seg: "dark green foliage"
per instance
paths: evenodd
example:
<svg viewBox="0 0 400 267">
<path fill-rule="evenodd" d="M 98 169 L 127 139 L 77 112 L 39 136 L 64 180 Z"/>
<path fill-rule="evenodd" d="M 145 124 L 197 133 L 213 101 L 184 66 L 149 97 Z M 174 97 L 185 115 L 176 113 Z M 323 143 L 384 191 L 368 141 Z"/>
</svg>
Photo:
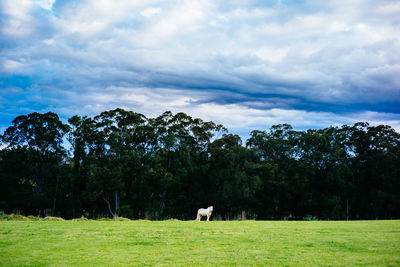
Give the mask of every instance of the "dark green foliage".
<svg viewBox="0 0 400 267">
<path fill-rule="evenodd" d="M 141 114 L 120 109 L 103 112 L 94 118 L 74 116 L 68 120 L 69 125 L 63 124 L 55 113 L 34 113 L 17 117 L 1 137 L 0 164 L 0 209 L 7 213 L 34 214 L 44 216 L 61 216 L 65 218 L 95 218 L 108 217 L 138 219 L 194 219 L 198 208 L 214 205 L 213 219 L 279 219 L 312 220 L 316 218 L 337 220 L 350 219 L 391 219 L 400 217 L 400 136 L 390 125 L 371 126 L 367 123 L 357 123 L 353 126 L 333 127 L 318 130 L 296 131 L 286 124 L 272 126 L 268 131 L 253 131 L 245 146 L 239 136 L 231 134 L 221 125 L 191 117 L 187 114 L 166 112 L 155 118 L 147 118 Z"/>
<path fill-rule="evenodd" d="M 57 114 L 49 112 L 44 114 L 36 113 L 19 116 L 13 120 L 13 125 L 7 128 L 2 137 L 2 143 L 7 144 L 7 149 L 1 150 L 1 165 L 0 182 L 7 204 L 7 209 L 21 209 L 30 212 L 38 213 L 48 208 L 53 216 L 56 211 L 61 176 L 60 171 L 66 159 L 66 152 L 62 145 L 64 135 L 68 132 L 69 127 L 60 121 Z"/>
<path fill-rule="evenodd" d="M 302 219 L 305 221 L 318 221 L 318 218 L 309 214 L 308 214 Z"/>
</svg>

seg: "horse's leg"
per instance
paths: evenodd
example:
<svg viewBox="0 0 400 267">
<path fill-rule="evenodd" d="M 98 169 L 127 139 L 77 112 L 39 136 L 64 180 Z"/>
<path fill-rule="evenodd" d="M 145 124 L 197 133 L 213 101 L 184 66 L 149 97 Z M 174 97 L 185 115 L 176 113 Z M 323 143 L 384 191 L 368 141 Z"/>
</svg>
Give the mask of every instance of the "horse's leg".
<svg viewBox="0 0 400 267">
<path fill-rule="evenodd" d="M 211 215 L 207 214 L 207 221 L 209 221 L 210 216 Z"/>
</svg>

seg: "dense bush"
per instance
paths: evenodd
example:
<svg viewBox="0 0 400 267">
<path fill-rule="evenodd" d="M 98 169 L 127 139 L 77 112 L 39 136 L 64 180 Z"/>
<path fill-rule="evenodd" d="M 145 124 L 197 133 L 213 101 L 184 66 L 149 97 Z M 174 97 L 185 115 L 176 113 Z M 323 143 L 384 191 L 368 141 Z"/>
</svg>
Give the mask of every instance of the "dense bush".
<svg viewBox="0 0 400 267">
<path fill-rule="evenodd" d="M 64 221 L 64 219 L 60 217 L 57 217 L 47 216 L 41 220 L 46 221 Z"/>
<path fill-rule="evenodd" d="M 30 219 L 22 215 L 16 214 L 12 214 L 6 215 L 8 214 L 2 214 L 4 215 L 0 215 L 0 220 L 13 221 L 27 221 Z"/>
</svg>

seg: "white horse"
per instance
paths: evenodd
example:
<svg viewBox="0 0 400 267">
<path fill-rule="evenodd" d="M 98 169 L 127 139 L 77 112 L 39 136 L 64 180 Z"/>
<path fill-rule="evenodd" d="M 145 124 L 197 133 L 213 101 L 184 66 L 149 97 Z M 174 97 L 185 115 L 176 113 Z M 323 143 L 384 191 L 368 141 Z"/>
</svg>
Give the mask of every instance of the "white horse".
<svg viewBox="0 0 400 267">
<path fill-rule="evenodd" d="M 199 221 L 200 221 L 203 216 L 207 216 L 207 220 L 208 222 L 210 217 L 211 217 L 213 210 L 213 206 L 211 206 L 206 209 L 202 208 L 199 209 L 197 213 L 197 217 L 196 220 Z"/>
</svg>

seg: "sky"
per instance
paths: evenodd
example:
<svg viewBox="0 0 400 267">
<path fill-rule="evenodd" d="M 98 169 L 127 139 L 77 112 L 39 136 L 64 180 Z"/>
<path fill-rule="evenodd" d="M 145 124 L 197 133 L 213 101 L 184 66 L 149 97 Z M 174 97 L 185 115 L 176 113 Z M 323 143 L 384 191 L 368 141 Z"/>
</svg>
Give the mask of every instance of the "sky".
<svg viewBox="0 0 400 267">
<path fill-rule="evenodd" d="M 373 125 L 387 124 L 400 131 L 400 1 L 388 0 L 335 0 L 327 1 L 305 0 L 209 0 L 146 0 L 0 0 L 0 134 L 10 125 L 16 116 L 33 112 L 56 112 L 65 123 L 72 115 L 92 116 L 117 107 L 141 113 L 148 117 L 156 117 L 165 111 L 184 112 L 191 116 L 223 124 L 231 132 L 246 138 L 252 130 L 266 130 L 275 124 L 288 123 L 296 129 L 322 128 L 365 121 Z"/>
</svg>

